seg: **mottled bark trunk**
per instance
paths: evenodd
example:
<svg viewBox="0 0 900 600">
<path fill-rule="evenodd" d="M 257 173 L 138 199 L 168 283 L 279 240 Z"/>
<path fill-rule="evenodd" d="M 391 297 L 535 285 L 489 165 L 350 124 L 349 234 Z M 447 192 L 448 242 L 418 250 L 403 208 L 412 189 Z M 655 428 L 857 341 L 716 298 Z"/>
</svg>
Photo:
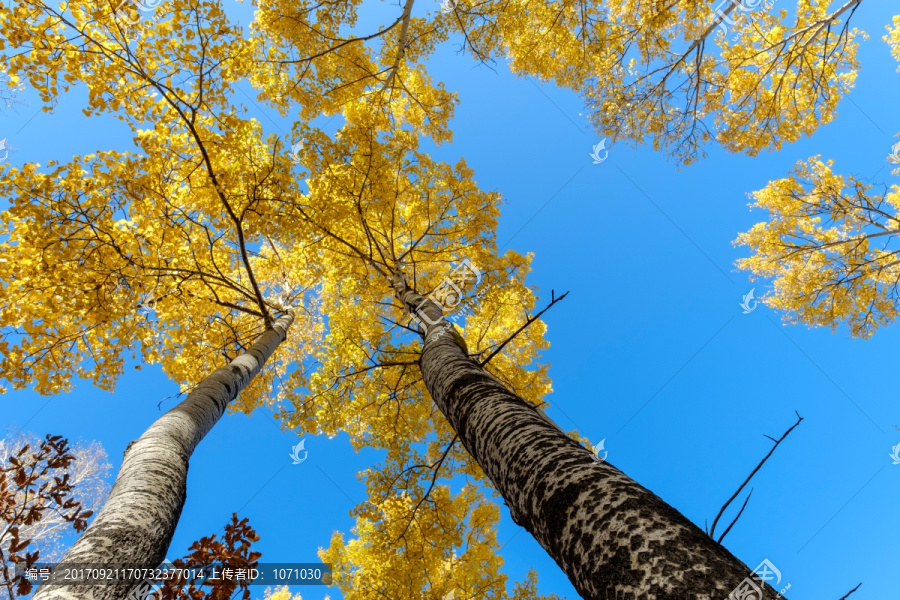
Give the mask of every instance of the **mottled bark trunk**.
<svg viewBox="0 0 900 600">
<path fill-rule="evenodd" d="M 437 306 L 410 289 L 398 277 L 393 286 L 404 305 L 422 316 L 424 343 L 420 364 L 426 387 L 468 451 L 506 501 L 514 521 L 529 531 L 564 571 L 581 597 L 587 600 L 700 600 L 724 600 L 752 573 L 749 568 L 672 507 L 607 462 L 596 462 L 591 452 L 565 434 L 544 413 L 509 390 L 464 353 Z M 765 599 L 775 598 L 776 592 L 754 578 L 753 582 L 765 590 Z"/>
<path fill-rule="evenodd" d="M 294 316 L 288 315 L 277 319 L 272 328 L 263 333 L 248 351 L 206 377 L 186 399 L 154 422 L 139 439 L 129 444 L 108 500 L 90 525 L 74 544 L 54 571 L 59 575 L 66 567 L 83 566 L 101 567 L 105 565 L 128 569 L 157 567 L 163 562 L 186 499 L 186 480 L 190 456 L 198 444 L 222 416 L 227 406 L 258 372 L 284 338 Z M 126 598 L 136 586 L 134 581 L 115 584 L 66 586 L 41 585 L 32 600 L 109 600 Z"/>
</svg>

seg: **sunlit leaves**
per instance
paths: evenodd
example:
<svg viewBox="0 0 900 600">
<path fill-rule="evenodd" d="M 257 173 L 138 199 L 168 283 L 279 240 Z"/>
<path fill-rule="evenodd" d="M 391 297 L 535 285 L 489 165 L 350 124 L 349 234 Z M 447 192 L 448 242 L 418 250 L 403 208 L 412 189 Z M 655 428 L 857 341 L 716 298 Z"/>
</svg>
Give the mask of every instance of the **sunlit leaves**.
<svg viewBox="0 0 900 600">
<path fill-rule="evenodd" d="M 129 350 L 150 362 L 161 362 L 166 373 L 186 389 L 248 345 L 277 311 L 294 305 L 298 318 L 294 333 L 269 368 L 242 394 L 242 402 L 251 407 L 268 395 L 274 374 L 286 370 L 281 358 L 304 356 L 304 335 L 317 336 L 319 320 L 305 303 L 315 280 L 314 269 L 302 271 L 306 278 L 285 280 L 279 258 L 260 249 L 277 230 L 280 243 L 290 248 L 303 228 L 277 229 L 286 198 L 299 193 L 284 146 L 231 104 L 232 87 L 247 69 L 241 36 L 216 3 L 168 2 L 156 9 L 165 12 L 155 24 L 139 28 L 139 39 L 123 37 L 109 5 L 69 3 L 64 13 L 52 6 L 27 1 L 3 10 L 5 44 L 19 50 L 8 57 L 10 71 L 26 77 L 50 103 L 61 90 L 53 83 L 59 76 L 87 83 L 90 92 L 85 114 L 111 112 L 133 128 L 135 149 L 131 152 L 102 152 L 43 169 L 35 164 L 4 172 L 0 187 L 13 206 L 3 215 L 1 279 L 4 284 L 0 321 L 4 336 L 0 350 L 4 375 L 18 387 L 30 384 L 44 394 L 67 389 L 74 375 L 111 389 Z M 67 36 L 47 38 L 49 23 Z M 11 11 L 29 18 L 9 21 Z"/>
<path fill-rule="evenodd" d="M 526 581 L 516 586 L 512 594 L 507 593 L 505 576 L 498 571 L 504 562 L 497 553 L 499 547 L 495 527 L 500 515 L 496 505 L 487 501 L 476 486 L 467 484 L 455 495 L 446 485 L 429 486 L 427 477 L 424 484 L 381 499 L 377 487 L 384 482 L 370 481 L 370 498 L 379 498 L 377 502 L 363 504 L 356 508 L 356 539 L 346 540 L 341 534 L 335 533 L 328 548 L 320 552 L 320 559 L 333 565 L 336 582 L 348 600 L 373 600 L 384 597 L 418 599 L 477 598 L 529 600 L 558 598 L 536 595 L 536 573 L 530 572 Z"/>
<path fill-rule="evenodd" d="M 132 132 L 134 146 L 0 172 L 0 191 L 11 201 L 0 231 L 0 364 L 5 380 L 49 394 L 68 389 L 77 376 L 111 389 L 130 352 L 162 367 L 185 390 L 242 350 L 279 314 L 292 307 L 298 318 L 272 362 L 232 406 L 245 412 L 278 399 L 282 423 L 302 433 L 347 434 L 356 448 L 370 446 L 386 453 L 383 466 L 366 472 L 369 502 L 357 509 L 356 540 L 337 537 L 327 555 L 347 569 L 340 585 L 357 597 L 425 597 L 455 589 L 500 598 L 506 595 L 494 531 L 498 511 L 482 497 L 483 474 L 462 449 L 425 389 L 417 365 L 421 343 L 415 325 L 394 299 L 388 276 L 399 270 L 422 295 L 431 292 L 465 259 L 484 275 L 457 328 L 470 356 L 526 400 L 540 406 L 551 391 L 546 365 L 539 364 L 546 328 L 540 320 L 506 343 L 537 306 L 537 293 L 525 283 L 531 257 L 498 250 L 495 238 L 501 196 L 481 189 L 465 160 L 437 161 L 422 144 L 449 141 L 456 94 L 428 74 L 428 61 L 441 43 L 460 42 L 478 61 L 504 60 L 513 72 L 556 83 L 583 96 L 594 126 L 618 140 L 649 141 L 683 161 L 693 160 L 714 139 L 729 150 L 754 154 L 795 140 L 832 119 L 855 78 L 857 32 L 845 26 L 856 5 L 800 0 L 793 11 L 735 13 L 722 34 L 710 4 L 687 1 L 457 3 L 449 12 L 386 4 L 383 25 L 362 31 L 357 22 L 361 0 L 325 3 L 261 0 L 248 31 L 229 20 L 222 1 L 170 0 L 157 7 L 154 19 L 124 29 L 111 1 L 67 3 L 63 8 L 30 0 L 0 7 L 2 62 L 12 81 L 27 82 L 49 107 L 75 82 L 88 88 L 84 113 L 94 119 L 119 118 Z M 771 302 L 819 325 L 850 318 L 860 336 L 895 317 L 896 255 L 873 240 L 891 239 L 897 214 L 896 190 L 880 199 L 869 189 L 815 160 L 757 194 L 756 201 L 774 217 L 740 239 L 758 254 L 741 265 L 777 281 Z M 297 155 L 263 123 L 247 117 L 241 85 L 250 89 L 262 106 L 296 117 L 290 138 Z M 530 579 L 514 597 L 533 598 L 534 582 Z M 138 17 L 138 6 L 121 7 L 129 21 Z"/>
<path fill-rule="evenodd" d="M 892 24 L 886 27 L 889 33 L 883 38 L 890 46 L 893 57 L 900 63 L 900 15 L 893 16 Z M 900 71 L 900 67 L 898 67 L 898 71 Z"/>
<path fill-rule="evenodd" d="M 588 117 L 602 135 L 636 143 L 647 140 L 685 163 L 704 153 L 703 146 L 714 139 L 730 150 L 754 154 L 795 140 L 834 118 L 837 103 L 853 83 L 857 66 L 855 55 L 858 32 L 845 26 L 857 2 L 836 5 L 828 0 L 800 0 L 790 12 L 779 8 L 770 13 L 757 3 L 639 2 L 631 0 L 599 3 L 549 0 L 538 2 L 460 3 L 449 19 L 436 21 L 436 31 L 447 27 L 463 34 L 466 48 L 479 60 L 506 59 L 512 71 L 550 81 L 581 94 L 589 108 Z M 713 9 L 717 4 L 726 15 L 724 19 Z"/>
<path fill-rule="evenodd" d="M 831 163 L 814 158 L 805 163 L 799 163 L 789 177 L 770 182 L 767 187 L 754 193 L 755 206 L 769 211 L 769 220 L 758 224 L 738 238 L 737 242 L 750 247 L 753 256 L 738 261 L 738 266 L 758 276 L 773 279 L 774 292 L 765 299 L 768 305 L 784 311 L 788 320 L 835 328 L 843 322 L 849 323 L 853 336 L 868 337 L 879 327 L 895 320 L 900 312 L 900 263 L 896 237 L 900 230 L 900 188 L 895 186 L 881 194 L 875 193 L 872 186 L 855 179 L 834 174 Z"/>
<path fill-rule="evenodd" d="M 736 23 L 736 31 L 730 35 L 735 41 L 725 41 L 721 55 L 728 68 L 711 74 L 713 109 L 719 112 L 716 118 L 719 141 L 730 150 L 754 155 L 762 148 L 780 148 L 783 143 L 796 141 L 803 135 L 810 135 L 820 126 L 834 119 L 838 103 L 853 85 L 858 67 L 856 57 L 858 30 L 846 28 L 845 21 L 855 8 L 851 3 L 831 13 L 826 1 L 804 1 L 799 5 L 797 14 L 789 17 L 788 11 L 782 8 L 772 13 L 757 11 Z"/>
<path fill-rule="evenodd" d="M 900 186 L 895 184 L 881 190 L 852 176 L 843 176 L 833 172 L 833 161 L 824 162 L 817 156 L 798 164 L 788 177 L 769 182 L 765 188 L 754 193 L 754 206 L 768 210 L 769 217 L 738 237 L 736 243 L 748 246 L 752 254 L 736 264 L 754 275 L 773 280 L 774 291 L 765 298 L 766 304 L 783 311 L 788 321 L 835 328 L 846 322 L 853 336 L 868 338 L 880 327 L 895 321 L 900 311 L 900 265 L 897 235 L 900 231 Z M 900 60 L 900 16 L 895 16 L 884 38 L 896 59 Z M 900 173 L 897 165 L 900 148 L 898 143 L 886 159 L 895 164 L 894 175 Z M 816 68 L 827 69 L 822 62 Z"/>
</svg>

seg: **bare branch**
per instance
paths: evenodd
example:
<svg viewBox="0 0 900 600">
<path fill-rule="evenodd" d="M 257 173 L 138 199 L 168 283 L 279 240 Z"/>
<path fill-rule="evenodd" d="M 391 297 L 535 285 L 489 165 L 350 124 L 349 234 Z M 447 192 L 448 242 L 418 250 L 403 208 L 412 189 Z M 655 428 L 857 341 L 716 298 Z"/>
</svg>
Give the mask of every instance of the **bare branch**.
<svg viewBox="0 0 900 600">
<path fill-rule="evenodd" d="M 744 511 L 747 505 L 752 494 L 753 489 L 752 487 L 749 493 L 738 513 L 726 529 L 718 539 L 717 542 L 721 543 L 724 538 L 736 523 Z"/>
<path fill-rule="evenodd" d="M 862 582 L 860 582 L 860 583 L 841 598 L 838 600 L 845 600 L 852 594 L 861 586 Z"/>
<path fill-rule="evenodd" d="M 798 418 L 797 422 L 788 429 L 778 440 L 774 440 L 774 445 L 768 453 L 760 462 L 756 467 L 721 508 L 714 520 L 708 532 L 709 537 L 713 537 L 716 525 L 729 505 L 731 504 L 753 477 L 760 469 L 763 465 L 771 456 L 783 440 L 802 422 L 803 418 L 795 411 Z M 720 539 L 726 534 L 722 534 Z"/>
<path fill-rule="evenodd" d="M 551 291 L 551 302 L 542 310 L 534 316 L 527 318 L 526 322 L 502 343 L 484 360 L 479 365 L 483 367 L 511 341 L 520 333 L 526 329 L 531 324 L 538 319 L 545 312 L 550 309 L 553 305 L 562 300 L 568 295 L 568 291 L 558 298 L 555 297 L 552 289 Z"/>
</svg>

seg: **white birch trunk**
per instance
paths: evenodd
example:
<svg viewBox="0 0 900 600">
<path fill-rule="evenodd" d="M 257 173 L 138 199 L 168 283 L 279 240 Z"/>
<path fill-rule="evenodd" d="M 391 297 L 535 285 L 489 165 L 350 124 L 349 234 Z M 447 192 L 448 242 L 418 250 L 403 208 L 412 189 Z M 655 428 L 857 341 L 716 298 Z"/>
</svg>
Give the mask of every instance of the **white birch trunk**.
<svg viewBox="0 0 900 600">
<path fill-rule="evenodd" d="M 752 571 L 670 505 L 607 462 L 596 463 L 590 451 L 563 433 L 543 412 L 513 393 L 465 354 L 461 346 L 445 328 L 451 324 L 443 319 L 441 309 L 396 278 L 393 284 L 399 298 L 410 311 L 424 312 L 433 325 L 427 325 L 420 365 L 426 387 L 466 448 L 504 498 L 514 521 L 529 531 L 566 574 L 584 600 L 725 600 Z M 767 600 L 775 599 L 776 591 L 755 579 Z"/>
<path fill-rule="evenodd" d="M 294 317 L 290 313 L 276 320 L 272 328 L 263 333 L 249 350 L 204 379 L 186 399 L 154 422 L 139 439 L 129 444 L 108 499 L 94 520 L 69 550 L 55 570 L 58 574 L 66 567 L 82 566 L 132 568 L 156 568 L 163 562 L 186 499 L 186 480 L 190 456 L 198 444 L 223 415 L 227 406 L 259 371 L 285 337 Z M 41 585 L 32 600 L 110 600 L 126 598 L 135 586 L 135 581 L 117 584 L 62 586 Z"/>
</svg>

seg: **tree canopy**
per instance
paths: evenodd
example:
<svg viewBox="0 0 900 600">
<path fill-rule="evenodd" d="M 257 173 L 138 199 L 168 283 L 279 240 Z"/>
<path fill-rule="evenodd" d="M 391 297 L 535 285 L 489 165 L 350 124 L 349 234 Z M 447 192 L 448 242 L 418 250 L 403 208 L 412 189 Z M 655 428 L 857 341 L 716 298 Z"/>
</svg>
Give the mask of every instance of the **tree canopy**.
<svg viewBox="0 0 900 600">
<path fill-rule="evenodd" d="M 552 387 L 540 353 L 548 347 L 541 320 L 509 340 L 536 308 L 537 291 L 526 282 L 532 256 L 498 249 L 495 237 L 501 196 L 481 189 L 463 158 L 453 165 L 434 160 L 423 147 L 449 141 L 456 94 L 427 74 L 428 58 L 437 46 L 456 39 L 478 62 L 508 61 L 510 69 L 581 93 L 599 132 L 630 143 L 649 142 L 685 163 L 699 157 L 708 141 L 751 155 L 795 140 L 832 119 L 838 102 L 854 82 L 857 32 L 846 23 L 861 0 L 834 7 L 827 1 L 801 0 L 793 11 L 718 14 L 695 2 L 458 2 L 449 10 L 414 11 L 414 0 L 407 0 L 390 23 L 369 32 L 357 27 L 358 0 L 323 4 L 261 0 L 248 30 L 231 21 L 220 1 L 170 0 L 155 7 L 153 22 L 142 20 L 141 5 L 78 1 L 58 5 L 22 0 L 0 8 L 0 62 L 12 85 L 26 84 L 39 92 L 47 110 L 75 85 L 88 89 L 85 117 L 121 120 L 133 133 L 133 147 L 101 150 L 63 162 L 0 170 L 0 193 L 11 202 L 0 218 L 0 370 L 8 384 L 50 394 L 68 390 L 76 377 L 112 390 L 129 354 L 158 365 L 187 391 L 216 366 L 244 350 L 273 319 L 291 307 L 297 319 L 265 371 L 243 392 L 234 407 L 249 412 L 262 405 L 278 405 L 283 426 L 309 433 L 348 433 L 353 444 L 385 450 L 385 463 L 364 473 L 370 499 L 356 507 L 356 540 L 335 537 L 323 555 L 346 567 L 340 584 L 350 598 L 375 597 L 375 581 L 406 598 L 453 586 L 506 595 L 493 528 L 499 513 L 484 493 L 485 478 L 430 401 L 416 365 L 418 348 L 408 312 L 394 300 L 390 277 L 401 271 L 423 295 L 439 289 L 448 274 L 465 260 L 477 268 L 479 297 L 458 331 L 471 357 L 487 358 L 491 375 L 538 407 Z M 297 118 L 289 140 L 282 139 L 251 118 L 236 91 L 244 81 L 252 85 L 257 102 Z M 533 577 L 513 592 L 516 599 L 536 596 Z M 456 495 L 448 484 L 456 477 L 470 480 Z M 339 117 L 335 130 L 315 120 L 321 117 Z"/>
<path fill-rule="evenodd" d="M 900 311 L 900 263 L 896 237 L 900 230 L 900 184 L 879 186 L 855 175 L 843 175 L 835 171 L 835 162 L 818 155 L 798 163 L 788 176 L 772 181 L 764 188 L 753 193 L 753 206 L 767 210 L 770 218 L 741 234 L 735 242 L 749 247 L 753 255 L 738 261 L 738 266 L 755 276 L 773 280 L 773 292 L 764 299 L 771 307 L 782 310 L 787 321 L 836 329 L 841 323 L 848 323 L 851 335 L 867 339 L 880 327 L 895 321 Z M 894 58 L 900 61 L 900 17 L 896 15 L 883 40 L 889 44 Z M 887 160 L 895 165 L 900 163 L 899 143 L 893 146 Z M 892 175 L 900 175 L 900 167 L 894 167 Z"/>
</svg>

